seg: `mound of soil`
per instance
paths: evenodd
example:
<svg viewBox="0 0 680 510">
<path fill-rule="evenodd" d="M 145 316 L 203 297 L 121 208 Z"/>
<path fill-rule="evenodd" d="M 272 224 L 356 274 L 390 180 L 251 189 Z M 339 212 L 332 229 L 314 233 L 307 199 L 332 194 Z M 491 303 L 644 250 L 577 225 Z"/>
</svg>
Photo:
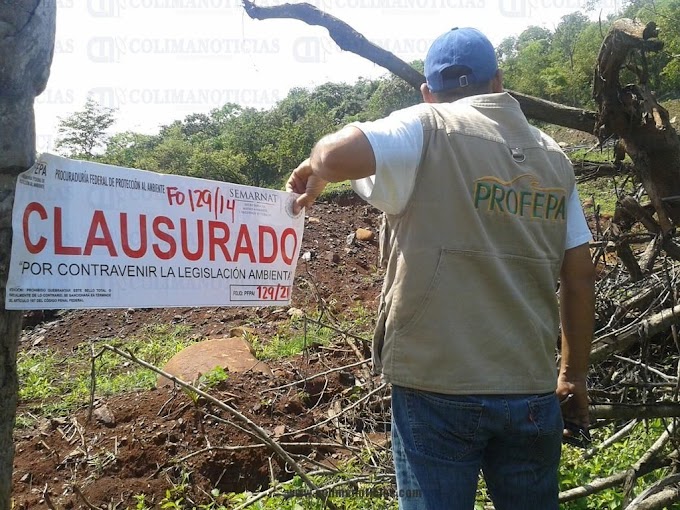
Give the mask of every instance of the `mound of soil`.
<svg viewBox="0 0 680 510">
<path fill-rule="evenodd" d="M 184 483 L 187 501 L 204 502 L 213 487 L 223 493 L 266 488 L 272 477 L 283 480 L 293 477 L 277 456 L 233 423 L 233 418 L 221 409 L 169 387 L 97 400 L 91 420 L 86 408 L 67 418 L 42 419 L 34 429 L 18 429 L 15 435 L 14 508 L 128 508 L 136 505 L 135 495 L 145 495 L 148 505 L 158 504 L 169 489 Z M 255 373 L 232 374 L 210 393 L 240 411 L 278 441 L 288 444 L 287 451 L 312 457 L 316 463 L 333 463 L 343 456 L 343 447 L 333 445 L 333 430 L 327 425 L 305 431 L 309 426 L 329 418 L 324 404 L 343 394 L 360 380 L 368 384 L 366 368 L 359 366 L 276 391 L 278 387 L 324 371 L 353 363 L 366 354 L 366 346 L 317 346 L 292 359 L 270 363 L 274 377 Z M 317 204 L 308 211 L 301 253 L 306 255 L 298 264 L 291 307 L 321 314 L 321 319 L 333 323 L 332 318 L 349 313 L 358 305 L 375 312 L 382 274 L 377 268 L 377 236 L 380 212 L 351 196 L 338 202 Z M 27 315 L 20 349 L 47 348 L 67 355 L 85 341 L 130 338 L 149 324 L 181 324 L 189 327 L 189 335 L 199 338 L 227 336 L 235 326 L 249 326 L 265 344 L 289 318 L 288 308 L 165 308 L 155 309 L 85 310 Z M 347 240 L 360 227 L 376 233 L 376 239 L 367 241 Z"/>
</svg>

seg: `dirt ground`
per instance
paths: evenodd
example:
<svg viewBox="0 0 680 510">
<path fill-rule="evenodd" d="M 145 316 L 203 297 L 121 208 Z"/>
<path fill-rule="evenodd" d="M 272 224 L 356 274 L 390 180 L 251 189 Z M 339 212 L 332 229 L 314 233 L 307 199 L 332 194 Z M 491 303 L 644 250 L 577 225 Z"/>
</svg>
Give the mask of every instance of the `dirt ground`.
<svg viewBox="0 0 680 510">
<path fill-rule="evenodd" d="M 264 447 L 237 448 L 258 443 L 228 421 L 230 415 L 208 406 L 208 414 L 198 411 L 206 408 L 204 401 L 195 403 L 184 393 L 164 388 L 96 400 L 97 416 L 88 423 L 86 406 L 71 417 L 40 420 L 34 428 L 18 428 L 15 436 L 14 509 L 52 508 L 61 509 L 90 508 L 122 509 L 135 506 L 134 495 L 146 494 L 148 503 L 158 503 L 173 484 L 189 481 L 193 497 L 204 502 L 213 487 L 223 492 L 265 489 L 272 475 L 281 481 L 292 476 L 277 457 Z M 267 390 L 331 368 L 356 362 L 367 349 L 362 349 L 314 347 L 305 355 L 270 364 L 274 377 L 256 373 L 234 374 L 210 392 L 239 410 L 280 442 L 299 443 L 289 451 L 313 457 L 318 462 L 334 463 L 343 456 L 343 450 L 329 446 L 310 446 L 306 443 L 328 443 L 329 427 L 299 432 L 309 426 L 328 417 L 322 405 L 355 384 L 355 379 L 367 376 L 364 368 L 356 367 L 267 395 Z M 308 213 L 301 253 L 310 252 L 311 260 L 298 264 L 291 306 L 310 312 L 324 308 L 328 320 L 349 312 L 358 304 L 374 313 L 382 279 L 377 266 L 377 235 L 380 218 L 378 211 L 351 196 L 332 203 L 317 203 Z M 133 337 L 142 327 L 152 324 L 183 324 L 196 339 L 226 336 L 234 326 L 249 326 L 264 343 L 288 320 L 288 308 L 177 308 L 173 309 L 85 310 L 26 316 L 21 349 L 30 348 L 40 336 L 39 346 L 68 355 L 80 344 L 94 338 L 100 341 Z M 360 227 L 376 233 L 376 240 L 348 242 L 347 238 Z M 190 456 L 180 463 L 176 460 Z"/>
</svg>

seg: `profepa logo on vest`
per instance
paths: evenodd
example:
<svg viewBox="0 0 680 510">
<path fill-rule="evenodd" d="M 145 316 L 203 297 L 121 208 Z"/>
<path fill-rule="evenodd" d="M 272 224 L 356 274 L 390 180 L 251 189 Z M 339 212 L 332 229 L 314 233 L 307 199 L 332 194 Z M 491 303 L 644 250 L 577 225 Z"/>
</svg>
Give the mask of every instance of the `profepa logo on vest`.
<svg viewBox="0 0 680 510">
<path fill-rule="evenodd" d="M 487 176 L 479 178 L 475 182 L 473 193 L 474 205 L 476 209 L 485 209 L 490 212 L 529 218 L 552 221 L 565 221 L 565 201 L 566 193 L 563 188 L 544 188 L 540 187 L 538 178 L 531 174 L 522 174 L 511 181 L 505 182 L 493 176 Z"/>
</svg>

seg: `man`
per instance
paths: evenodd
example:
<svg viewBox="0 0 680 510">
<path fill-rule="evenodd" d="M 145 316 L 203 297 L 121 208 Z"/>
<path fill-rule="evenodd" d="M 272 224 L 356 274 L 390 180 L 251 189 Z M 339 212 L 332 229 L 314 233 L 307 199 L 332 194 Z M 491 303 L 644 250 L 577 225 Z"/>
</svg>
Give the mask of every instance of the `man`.
<svg viewBox="0 0 680 510">
<path fill-rule="evenodd" d="M 473 509 L 480 468 L 496 509 L 558 509 L 557 476 L 564 422 L 586 431 L 589 424 L 586 379 L 594 312 L 594 272 L 588 247 L 591 238 L 577 195 L 571 163 L 551 138 L 528 124 L 516 101 L 504 91 L 493 47 L 485 36 L 473 28 L 452 29 L 434 41 L 425 59 L 426 83 L 420 88 L 425 103 L 399 111 L 380 121 L 351 125 L 323 138 L 288 180 L 287 189 L 300 194 L 294 208 L 309 206 L 328 183 L 351 179 L 355 190 L 370 203 L 385 212 L 389 229 L 389 255 L 373 344 L 373 365 L 392 386 L 392 436 L 400 509 L 407 510 Z M 556 371 L 554 354 L 560 316 L 562 325 L 560 370 Z M 555 292 L 559 280 L 559 309 Z"/>
</svg>

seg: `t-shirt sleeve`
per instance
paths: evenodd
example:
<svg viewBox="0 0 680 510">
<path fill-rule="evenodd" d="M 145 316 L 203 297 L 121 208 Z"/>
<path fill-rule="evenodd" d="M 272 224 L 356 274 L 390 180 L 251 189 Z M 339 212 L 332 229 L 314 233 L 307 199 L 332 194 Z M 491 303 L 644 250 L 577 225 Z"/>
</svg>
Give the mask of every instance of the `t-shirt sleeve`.
<svg viewBox="0 0 680 510">
<path fill-rule="evenodd" d="M 592 235 L 587 224 L 576 186 L 575 185 L 569 197 L 567 208 L 567 232 L 565 249 L 570 249 L 592 241 Z"/>
<path fill-rule="evenodd" d="M 376 172 L 374 176 L 352 181 L 352 186 L 356 193 L 373 206 L 389 214 L 398 214 L 403 211 L 410 198 L 414 186 L 417 169 L 420 161 L 423 144 L 423 128 L 414 106 L 395 112 L 386 118 L 371 122 L 349 124 L 359 129 L 365 134 L 374 152 L 376 163 Z"/>
</svg>

